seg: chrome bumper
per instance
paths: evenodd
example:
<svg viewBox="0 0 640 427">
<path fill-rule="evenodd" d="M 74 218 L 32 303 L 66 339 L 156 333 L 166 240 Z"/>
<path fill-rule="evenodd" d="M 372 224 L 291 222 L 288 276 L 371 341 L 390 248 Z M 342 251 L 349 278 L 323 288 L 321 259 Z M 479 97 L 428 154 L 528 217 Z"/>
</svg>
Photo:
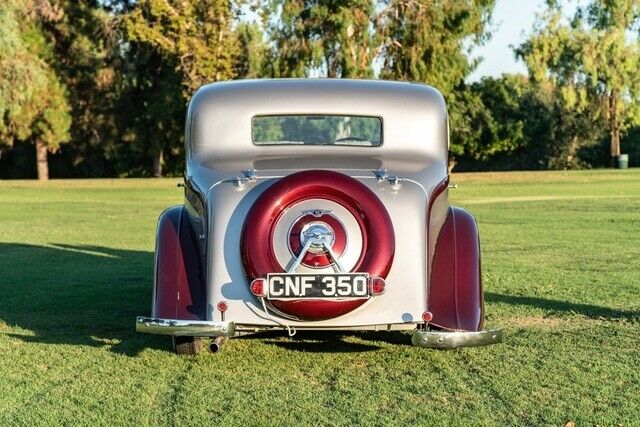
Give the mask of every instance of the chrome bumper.
<svg viewBox="0 0 640 427">
<path fill-rule="evenodd" d="M 232 337 L 235 333 L 235 326 L 234 322 L 219 322 L 191 320 L 181 320 L 154 318 L 139 316 L 136 320 L 136 332 L 166 335 L 181 336 L 218 337 L 219 336 Z"/>
<path fill-rule="evenodd" d="M 445 349 L 452 348 L 488 345 L 498 343 L 502 341 L 502 329 L 493 329 L 474 332 L 459 331 L 449 332 L 435 331 L 415 330 L 412 335 L 412 345 L 427 348 L 443 348 Z"/>
</svg>

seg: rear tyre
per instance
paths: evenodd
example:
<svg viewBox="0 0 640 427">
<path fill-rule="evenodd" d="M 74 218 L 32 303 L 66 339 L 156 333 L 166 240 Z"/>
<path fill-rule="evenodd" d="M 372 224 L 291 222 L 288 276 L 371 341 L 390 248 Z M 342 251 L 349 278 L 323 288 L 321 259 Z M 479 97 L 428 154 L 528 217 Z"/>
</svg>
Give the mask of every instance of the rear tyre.
<svg viewBox="0 0 640 427">
<path fill-rule="evenodd" d="M 208 351 L 209 347 L 203 338 L 199 337 L 181 336 L 173 336 L 173 345 L 175 353 L 179 355 L 194 355 L 203 353 Z"/>
</svg>

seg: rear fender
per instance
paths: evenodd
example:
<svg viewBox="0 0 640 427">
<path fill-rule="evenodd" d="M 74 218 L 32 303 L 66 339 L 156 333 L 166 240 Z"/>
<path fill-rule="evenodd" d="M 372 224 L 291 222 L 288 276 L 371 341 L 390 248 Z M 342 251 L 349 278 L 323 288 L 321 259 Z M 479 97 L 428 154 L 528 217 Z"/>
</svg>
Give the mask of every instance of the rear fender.
<svg viewBox="0 0 640 427">
<path fill-rule="evenodd" d="M 164 211 L 159 217 L 156 237 L 154 290 L 152 310 L 152 316 L 156 318 L 186 320 L 206 320 L 206 292 L 201 258 L 197 244 L 197 238 L 190 223 L 188 215 L 184 206 L 174 206 Z"/>
<path fill-rule="evenodd" d="M 440 230 L 435 247 L 431 272 L 428 306 L 433 316 L 431 324 L 450 330 L 477 331 L 482 328 L 483 320 L 483 299 L 480 264 L 480 251 L 478 230 L 474 217 L 464 209 L 457 207 L 450 207 L 443 225 Z"/>
</svg>

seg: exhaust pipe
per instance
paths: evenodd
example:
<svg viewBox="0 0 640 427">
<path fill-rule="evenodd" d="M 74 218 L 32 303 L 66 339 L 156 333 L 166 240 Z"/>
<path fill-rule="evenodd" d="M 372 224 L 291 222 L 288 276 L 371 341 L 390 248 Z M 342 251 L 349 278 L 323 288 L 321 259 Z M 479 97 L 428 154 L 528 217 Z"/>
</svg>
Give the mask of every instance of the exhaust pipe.
<svg viewBox="0 0 640 427">
<path fill-rule="evenodd" d="M 222 347 L 227 340 L 227 336 L 219 336 L 214 339 L 210 345 L 210 351 L 213 353 L 220 351 Z"/>
</svg>

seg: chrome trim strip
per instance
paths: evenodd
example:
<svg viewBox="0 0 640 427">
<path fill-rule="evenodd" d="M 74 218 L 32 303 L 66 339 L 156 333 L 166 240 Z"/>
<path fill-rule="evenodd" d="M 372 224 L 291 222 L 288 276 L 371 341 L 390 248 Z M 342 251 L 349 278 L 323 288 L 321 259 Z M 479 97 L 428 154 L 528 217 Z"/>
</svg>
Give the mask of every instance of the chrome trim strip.
<svg viewBox="0 0 640 427">
<path fill-rule="evenodd" d="M 159 334 L 164 335 L 185 336 L 215 337 L 219 336 L 232 337 L 235 333 L 235 322 L 220 322 L 208 321 L 188 320 L 166 319 L 138 316 L 136 319 L 136 331 L 142 333 Z"/>
<path fill-rule="evenodd" d="M 446 349 L 462 347 L 483 346 L 502 342 L 502 329 L 493 329 L 474 332 L 460 331 L 449 332 L 435 331 L 415 330 L 412 335 L 411 341 L 413 345 L 425 348 L 441 348 Z"/>
</svg>

